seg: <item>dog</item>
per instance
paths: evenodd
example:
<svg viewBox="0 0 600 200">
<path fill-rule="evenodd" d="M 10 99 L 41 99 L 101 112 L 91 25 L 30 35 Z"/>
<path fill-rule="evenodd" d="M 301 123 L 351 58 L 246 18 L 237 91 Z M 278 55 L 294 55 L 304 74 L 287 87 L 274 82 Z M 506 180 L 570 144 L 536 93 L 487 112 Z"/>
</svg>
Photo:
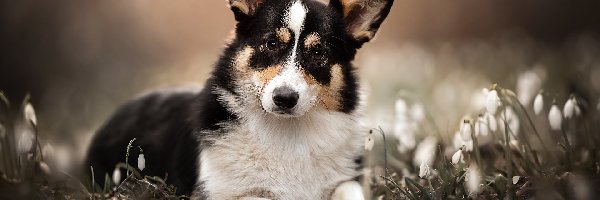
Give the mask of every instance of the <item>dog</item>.
<svg viewBox="0 0 600 200">
<path fill-rule="evenodd" d="M 93 166 L 95 179 L 102 186 L 105 175 L 113 172 L 117 163 L 125 161 L 125 148 L 131 139 L 136 138 L 134 145 L 142 147 L 146 160 L 141 174 L 166 178 L 166 182 L 175 186 L 178 194 L 191 195 L 192 199 L 327 199 L 344 196 L 344 191 L 360 189 L 357 180 L 366 132 L 360 126 L 359 86 L 355 68 L 351 63 L 358 49 L 373 38 L 391 9 L 394 0 L 333 0 L 326 2 L 311 0 L 228 0 L 236 21 L 235 37 L 227 46 L 200 92 L 179 91 L 155 92 L 136 99 L 120 107 L 114 115 L 95 135 L 88 150 L 85 164 Z M 136 163 L 137 156 L 130 155 L 128 163 Z"/>
</svg>

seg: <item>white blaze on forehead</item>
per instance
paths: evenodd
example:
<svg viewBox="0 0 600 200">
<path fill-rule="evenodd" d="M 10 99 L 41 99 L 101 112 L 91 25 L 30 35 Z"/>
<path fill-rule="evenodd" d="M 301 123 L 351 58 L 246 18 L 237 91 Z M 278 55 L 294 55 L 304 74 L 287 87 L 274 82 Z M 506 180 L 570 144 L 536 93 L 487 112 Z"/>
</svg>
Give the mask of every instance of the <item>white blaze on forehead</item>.
<svg viewBox="0 0 600 200">
<path fill-rule="evenodd" d="M 306 16 L 306 10 L 299 0 L 295 2 L 288 8 L 288 10 L 286 16 L 286 20 L 288 27 L 289 28 L 294 32 L 296 40 L 298 38 L 303 27 Z"/>
<path fill-rule="evenodd" d="M 288 28 L 292 30 L 294 34 L 294 43 L 293 48 L 291 54 L 286 63 L 287 67 L 296 67 L 295 58 L 296 60 L 297 49 L 299 38 L 304 25 L 305 20 L 307 11 L 300 1 L 301 0 L 296 0 L 287 10 L 286 16 L 285 18 Z"/>
</svg>

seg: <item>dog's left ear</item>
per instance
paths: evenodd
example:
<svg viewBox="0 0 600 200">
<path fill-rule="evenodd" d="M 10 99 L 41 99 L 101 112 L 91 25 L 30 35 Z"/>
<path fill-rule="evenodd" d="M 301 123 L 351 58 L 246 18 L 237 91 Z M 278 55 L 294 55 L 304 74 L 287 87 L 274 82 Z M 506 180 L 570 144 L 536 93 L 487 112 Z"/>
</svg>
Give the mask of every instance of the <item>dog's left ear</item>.
<svg viewBox="0 0 600 200">
<path fill-rule="evenodd" d="M 346 29 L 350 35 L 357 43 L 359 47 L 364 43 L 370 41 L 375 35 L 381 24 L 387 16 L 393 4 L 393 0 L 330 0 L 329 6 L 341 12 L 343 15 L 344 20 L 346 24 Z"/>
<path fill-rule="evenodd" d="M 260 5 L 265 0 L 227 0 L 229 4 L 230 8 L 234 14 L 237 21 L 240 21 L 246 18 L 251 17 L 255 15 L 256 11 Z"/>
</svg>

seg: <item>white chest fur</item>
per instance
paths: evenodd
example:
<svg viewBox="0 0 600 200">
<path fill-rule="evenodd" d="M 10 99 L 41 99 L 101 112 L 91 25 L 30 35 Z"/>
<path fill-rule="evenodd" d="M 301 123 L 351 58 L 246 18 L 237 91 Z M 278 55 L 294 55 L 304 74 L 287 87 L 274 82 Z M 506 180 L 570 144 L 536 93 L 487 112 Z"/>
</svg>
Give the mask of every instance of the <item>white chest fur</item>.
<svg viewBox="0 0 600 200">
<path fill-rule="evenodd" d="M 262 197 L 280 199 L 321 199 L 328 198 L 335 186 L 341 182 L 349 180 L 357 175 L 354 159 L 362 153 L 364 134 L 353 115 L 326 111 L 314 111 L 300 118 L 292 118 L 282 119 L 266 115 L 248 116 L 238 124 L 230 124 L 224 136 L 215 140 L 213 145 L 202 150 L 200 158 L 200 173 L 199 180 L 202 184 L 203 189 L 211 199 L 232 199 L 246 197 Z"/>
</svg>

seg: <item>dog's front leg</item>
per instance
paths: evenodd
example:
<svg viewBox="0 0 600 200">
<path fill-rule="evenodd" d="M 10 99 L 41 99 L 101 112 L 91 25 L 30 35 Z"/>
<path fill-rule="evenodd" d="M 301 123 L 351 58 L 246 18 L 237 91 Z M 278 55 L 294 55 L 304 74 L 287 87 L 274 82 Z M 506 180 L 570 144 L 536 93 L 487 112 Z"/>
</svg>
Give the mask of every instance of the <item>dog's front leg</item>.
<svg viewBox="0 0 600 200">
<path fill-rule="evenodd" d="M 364 200 L 364 194 L 361 185 L 356 181 L 346 181 L 337 186 L 337 187 L 334 191 L 331 198 L 333 200 Z"/>
</svg>

